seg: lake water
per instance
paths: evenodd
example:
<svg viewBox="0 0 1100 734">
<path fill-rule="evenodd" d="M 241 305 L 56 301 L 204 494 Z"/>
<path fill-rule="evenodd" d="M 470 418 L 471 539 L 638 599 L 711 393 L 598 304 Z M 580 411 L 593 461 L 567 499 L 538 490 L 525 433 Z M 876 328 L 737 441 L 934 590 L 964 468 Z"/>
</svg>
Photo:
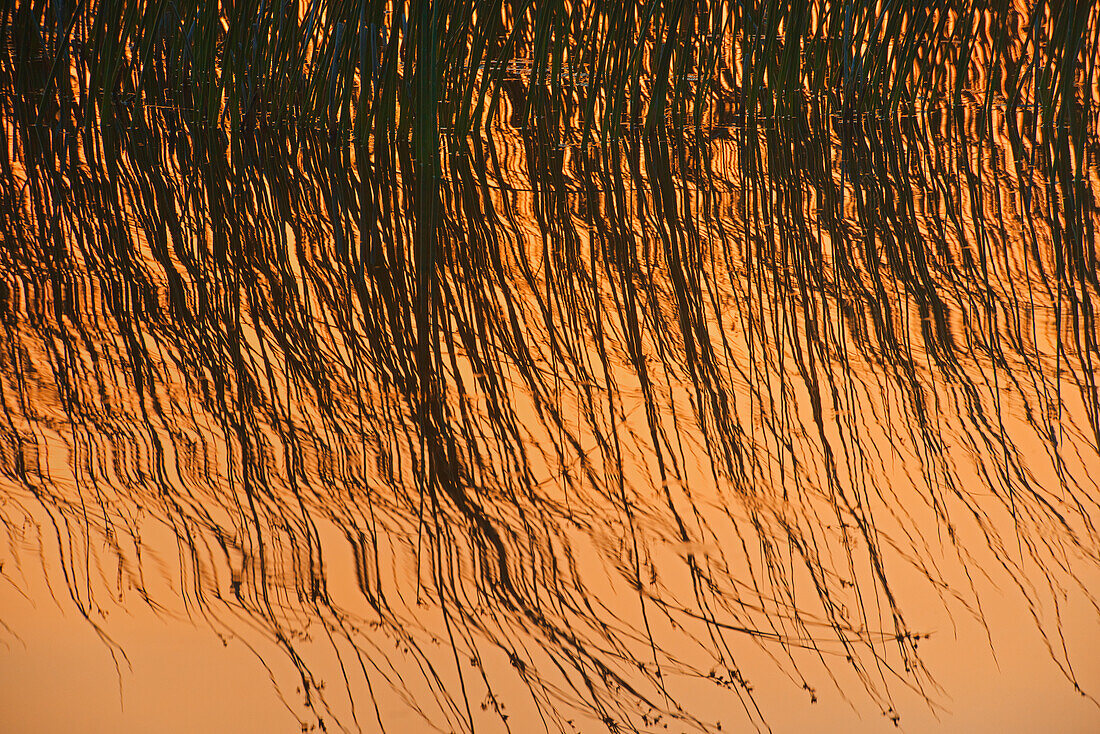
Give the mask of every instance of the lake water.
<svg viewBox="0 0 1100 734">
<path fill-rule="evenodd" d="M 1033 109 L 960 103 L 882 117 L 838 114 L 809 101 L 795 117 L 716 116 L 700 129 L 588 139 L 546 122 L 513 125 L 519 93 L 506 93 L 489 133 L 459 141 L 442 129 L 433 152 L 397 140 L 361 146 L 311 130 L 202 131 L 146 109 L 81 129 L 31 122 L 6 105 L 0 193 L 0 730 L 16 732 L 569 731 L 1031 731 L 1090 732 L 1100 730 L 1100 540 L 1097 229 L 1100 165 L 1095 111 L 1076 113 L 1045 129 Z"/>
</svg>

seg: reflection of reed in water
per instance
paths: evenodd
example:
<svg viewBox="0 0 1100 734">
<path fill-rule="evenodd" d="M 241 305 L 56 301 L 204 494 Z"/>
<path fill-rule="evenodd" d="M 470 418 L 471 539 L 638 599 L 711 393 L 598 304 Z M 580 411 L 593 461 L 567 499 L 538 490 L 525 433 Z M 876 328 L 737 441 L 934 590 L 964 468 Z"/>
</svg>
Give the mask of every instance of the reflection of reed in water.
<svg viewBox="0 0 1100 734">
<path fill-rule="evenodd" d="M 600 4 L 594 31 L 563 23 L 561 33 L 595 39 L 572 65 L 536 58 L 487 86 L 455 49 L 431 48 L 423 24 L 458 22 L 458 4 L 430 19 L 398 6 L 410 24 L 342 26 L 383 6 L 295 19 L 283 5 L 285 35 L 251 44 L 253 25 L 194 16 L 194 35 L 173 35 L 170 23 L 131 28 L 139 54 L 112 58 L 109 33 L 64 13 L 33 33 L 27 4 L 3 28 L 41 38 L 8 52 L 0 218 L 3 320 L 1 464 L 9 529 L 37 502 L 50 516 L 63 554 L 63 591 L 106 635 L 105 596 L 133 585 L 149 604 L 201 616 L 220 632 L 260 628 L 296 667 L 311 716 L 369 727 L 396 694 L 442 729 L 472 728 L 486 714 L 508 717 L 519 680 L 550 727 L 566 729 L 575 715 L 642 730 L 671 717 L 704 727 L 677 687 L 682 677 L 731 690 L 758 724 L 747 642 L 772 657 L 811 697 L 854 675 L 883 713 L 893 716 L 892 692 L 909 685 L 934 696 L 896 578 L 914 570 L 951 608 L 981 615 L 981 596 L 954 583 L 978 572 L 1019 584 L 1056 651 L 1058 628 L 1040 614 L 1073 578 L 1071 563 L 1095 564 L 1096 369 L 1095 124 L 1072 82 L 1093 72 L 1064 53 L 1074 38 L 1006 42 L 1008 15 L 970 28 L 934 11 L 873 24 L 871 10 L 783 15 L 731 8 L 729 34 L 699 57 L 631 51 L 658 29 L 697 37 L 721 12 L 688 21 L 660 2 L 644 34 L 635 10 L 620 18 Z M 629 135 L 590 146 L 579 131 L 663 118 L 665 107 L 690 112 L 686 81 L 718 79 L 711 142 Z M 854 113 L 917 108 L 916 91 L 961 102 L 974 60 L 992 48 L 1004 62 L 983 87 L 1010 102 L 876 121 Z M 273 112 L 372 128 L 371 147 L 349 148 L 303 132 L 255 130 Z M 173 114 L 57 81 L 67 67 L 184 110 Z M 486 49 L 504 55 L 535 49 L 542 16 L 520 22 L 511 48 L 485 26 Z M 459 145 L 460 132 L 483 114 L 532 124 Z M 178 589 L 162 589 L 145 567 L 178 543 Z M 533 82 L 573 68 L 591 75 L 557 99 Z M 1022 62 L 1035 46 L 1068 65 L 1049 73 Z M 840 99 L 809 102 L 796 93 L 818 76 Z M 352 551 L 355 598 L 328 571 Z M 152 541 L 147 516 L 171 526 L 171 542 Z M 319 687 L 325 659 L 339 664 L 338 686 Z M 437 76 L 402 73 L 441 53 Z M 219 49 L 252 49 L 257 59 L 202 57 Z M 1035 39 L 1073 8 L 1047 18 L 1037 6 Z M 669 81 L 631 96 L 630 76 Z M 949 26 L 959 44 L 920 45 Z M 78 42 L 100 52 L 49 61 Z M 196 125 L 223 113 L 232 134 Z M 1095 12 L 1079 6 L 1081 34 L 1095 27 Z M 424 123 L 399 112 L 432 108 Z M 1069 653 L 1053 653 L 1072 681 Z M 298 45 L 308 21 L 316 41 Z"/>
<path fill-rule="evenodd" d="M 141 559 L 168 549 L 143 546 L 140 514 L 169 522 L 180 544 L 180 605 L 219 628 L 259 624 L 299 669 L 307 702 L 322 721 L 343 708 L 315 679 L 307 638 L 329 637 L 351 692 L 405 690 L 410 704 L 443 729 L 474 726 L 480 702 L 492 713 L 517 675 L 547 720 L 563 729 L 577 707 L 613 725 L 644 728 L 656 715 L 694 721 L 667 681 L 687 674 L 736 691 L 750 719 L 761 720 L 738 650 L 752 639 L 815 697 L 839 658 L 890 716 L 893 685 L 928 684 L 904 610 L 890 581 L 899 564 L 915 567 L 945 602 L 980 614 L 980 598 L 950 584 L 955 572 L 931 560 L 992 574 L 993 558 L 1038 608 L 1071 578 L 1059 567 L 1066 553 L 1096 562 L 1095 483 L 1082 469 L 1096 465 L 1095 254 L 1090 248 L 1096 164 L 1074 170 L 1071 155 L 1092 139 L 1075 126 L 1049 141 L 1025 119 L 994 118 L 992 138 L 948 117 L 866 126 L 848 138 L 809 108 L 805 125 L 727 144 L 629 140 L 604 152 L 540 146 L 537 133 L 488 140 L 447 158 L 440 177 L 424 180 L 407 147 L 355 152 L 305 138 L 173 134 L 135 120 L 80 143 L 80 166 L 35 127 L 10 126 L 18 146 L 5 162 L 3 468 L 10 497 L 41 502 L 58 530 L 69 594 L 97 625 L 104 592 L 144 583 Z M 334 549 L 330 528 L 347 537 L 361 601 L 335 602 L 325 570 Z M 375 717 L 357 693 L 357 717 Z"/>
</svg>

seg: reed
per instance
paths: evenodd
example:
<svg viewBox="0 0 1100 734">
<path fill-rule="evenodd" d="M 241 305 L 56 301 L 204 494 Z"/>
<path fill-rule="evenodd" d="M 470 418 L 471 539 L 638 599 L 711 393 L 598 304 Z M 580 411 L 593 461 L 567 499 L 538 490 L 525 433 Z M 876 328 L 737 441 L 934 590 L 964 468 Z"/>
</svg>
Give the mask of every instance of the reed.
<svg viewBox="0 0 1100 734">
<path fill-rule="evenodd" d="M 1091 2 L 978 2 L 947 0 L 913 3 L 796 1 L 787 2 L 562 0 L 408 0 L 311 0 L 268 2 L 197 3 L 162 0 L 18 0 L 0 17 L 4 86 L 45 123 L 74 117 L 83 122 L 114 118 L 120 106 L 149 105 L 182 109 L 192 124 L 248 129 L 256 127 L 318 127 L 363 141 L 441 129 L 462 138 L 494 123 L 504 89 L 514 86 L 523 101 L 511 122 L 528 122 L 538 104 L 554 109 L 565 134 L 611 139 L 631 129 L 649 132 L 671 126 L 698 129 L 731 114 L 738 119 L 789 117 L 808 99 L 826 99 L 831 115 L 876 117 L 963 105 L 1037 109 L 1046 124 L 1060 125 L 1075 106 L 1097 99 L 1096 49 L 1099 15 Z"/>
<path fill-rule="evenodd" d="M 292 669 L 304 725 L 395 728 L 382 712 L 395 697 L 445 732 L 507 721 L 517 681 L 547 729 L 654 730 L 670 720 L 703 731 L 715 726 L 677 699 L 674 677 L 731 697 L 740 719 L 765 729 L 746 649 L 767 655 L 809 697 L 844 695 L 893 719 L 899 689 L 935 703 L 938 693 L 917 646 L 929 631 L 916 624 L 895 579 L 914 576 L 954 614 L 983 614 L 974 576 L 984 575 L 1022 594 L 1069 685 L 1077 685 L 1070 651 L 1060 646 L 1060 604 L 1068 588 L 1097 605 L 1073 569 L 1100 565 L 1096 471 L 1100 441 L 1097 226 L 1097 10 L 1088 2 L 991 3 L 415 2 L 213 3 L 19 0 L 0 11 L 0 464 L 0 521 L 11 536 L 39 511 L 64 571 L 52 587 L 108 636 L 102 608 L 133 588 L 141 603 L 203 620 L 222 635 L 259 633 Z M 351 550 L 358 603 L 330 594 L 330 560 Z M 168 546 L 142 538 L 145 514 L 172 530 Z M 145 569 L 155 556 L 176 573 L 167 593 Z"/>
</svg>

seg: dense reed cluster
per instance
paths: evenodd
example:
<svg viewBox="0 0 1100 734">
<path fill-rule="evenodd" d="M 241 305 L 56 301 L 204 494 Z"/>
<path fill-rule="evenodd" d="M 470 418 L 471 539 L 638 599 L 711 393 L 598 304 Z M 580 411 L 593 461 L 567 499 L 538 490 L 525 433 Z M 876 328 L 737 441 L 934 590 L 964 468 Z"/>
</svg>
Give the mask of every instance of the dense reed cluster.
<svg viewBox="0 0 1100 734">
<path fill-rule="evenodd" d="M 496 121 L 500 97 L 510 86 L 522 101 L 513 111 L 513 123 L 552 111 L 546 124 L 569 136 L 615 138 L 627 129 L 659 130 L 668 125 L 696 127 L 732 119 L 798 115 L 807 99 L 826 100 L 834 114 L 880 116 L 976 102 L 987 111 L 995 105 L 1038 108 L 1047 124 L 1057 124 L 1082 103 L 1096 103 L 1098 91 L 1096 45 L 1100 16 L 1093 2 L 929 0 L 917 3 L 793 1 L 669 0 L 624 3 L 617 0 L 250 0 L 204 3 L 169 0 L 17 0 L 0 15 L 3 85 L 47 124 L 109 120 L 136 106 L 170 107 L 194 124 L 233 127 L 321 127 L 365 141 L 417 136 L 424 156 L 441 133 L 463 137 Z"/>
<path fill-rule="evenodd" d="M 766 728 L 744 660 L 770 657 L 809 696 L 847 694 L 893 718 L 898 688 L 936 699 L 897 577 L 914 575 L 953 612 L 982 616 L 972 573 L 1018 589 L 1072 684 L 1072 652 L 1059 647 L 1058 602 L 1075 583 L 1073 564 L 1100 565 L 1098 330 L 1097 10 L 1091 4 L 603 2 L 19 2 L 0 12 L 3 148 L 0 158 L 0 485 L 0 518 L 10 539 L 36 524 L 43 555 L 60 548 L 59 591 L 109 637 L 101 610 L 118 596 L 204 621 L 228 637 L 258 629 L 297 671 L 303 723 L 385 729 L 394 696 L 443 731 L 472 730 L 522 709 L 552 730 L 660 730 L 670 719 L 705 731 L 717 725 L 681 702 L 680 680 L 728 692 L 742 719 Z M 354 558 L 355 595 L 331 588 L 333 559 Z M 174 570 L 171 589 L 145 570 L 152 557 Z M 147 517 L 172 531 L 160 542 Z"/>
</svg>

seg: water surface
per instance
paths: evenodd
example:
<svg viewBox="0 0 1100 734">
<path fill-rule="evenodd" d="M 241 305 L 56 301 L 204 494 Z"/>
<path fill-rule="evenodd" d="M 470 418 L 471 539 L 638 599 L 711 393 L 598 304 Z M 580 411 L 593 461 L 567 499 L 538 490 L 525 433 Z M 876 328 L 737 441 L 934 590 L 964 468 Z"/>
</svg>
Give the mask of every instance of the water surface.
<svg viewBox="0 0 1100 734">
<path fill-rule="evenodd" d="M 2 710 L 13 731 L 587 731 L 798 730 L 1093 731 L 1100 723 L 1098 534 L 1092 520 L 1100 494 L 1096 228 L 1100 185 L 1096 117 L 1084 100 L 1047 126 L 1038 105 L 951 103 L 879 117 L 808 98 L 794 112 L 751 118 L 719 105 L 704 125 L 624 130 L 614 139 L 581 135 L 580 112 L 531 102 L 532 71 L 514 68 L 484 134 L 460 137 L 443 128 L 426 156 L 423 138 L 360 143 L 312 129 L 220 129 L 153 106 L 121 105 L 94 125 L 45 124 L 14 100 L 3 107 L 6 145 L 0 164 L 0 454 Z"/>
</svg>

